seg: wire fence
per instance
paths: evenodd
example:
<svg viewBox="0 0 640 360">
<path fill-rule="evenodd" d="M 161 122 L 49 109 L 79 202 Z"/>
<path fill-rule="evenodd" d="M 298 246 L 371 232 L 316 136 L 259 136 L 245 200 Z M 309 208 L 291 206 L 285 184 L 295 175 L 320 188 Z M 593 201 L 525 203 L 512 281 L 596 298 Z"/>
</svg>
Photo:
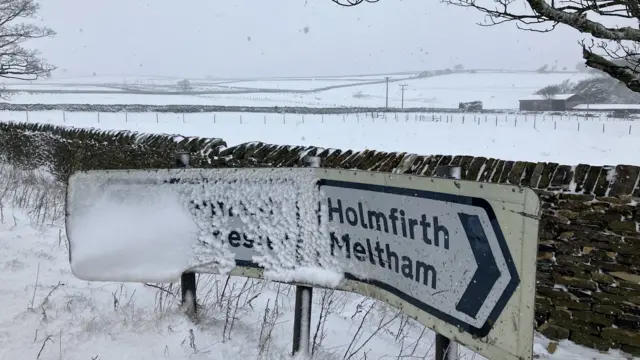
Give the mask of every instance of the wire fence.
<svg viewBox="0 0 640 360">
<path fill-rule="evenodd" d="M 176 132 L 180 130 L 180 124 L 215 126 L 224 125 L 288 125 L 299 126 L 305 124 L 328 126 L 342 124 L 365 126 L 375 124 L 386 124 L 390 126 L 395 123 L 404 127 L 409 124 L 415 124 L 415 130 L 420 131 L 419 124 L 437 124 L 443 126 L 462 127 L 475 126 L 483 129 L 487 127 L 514 128 L 520 130 L 530 129 L 536 131 L 569 131 L 595 133 L 622 136 L 640 136 L 640 130 L 634 121 L 626 118 L 614 118 L 601 115 L 586 116 L 582 114 L 517 114 L 429 113 L 367 113 L 345 114 L 289 114 L 267 113 L 152 113 L 116 113 L 47 111 L 27 112 L 7 112 L 0 112 L 0 120 L 7 121 L 41 123 L 79 127 L 106 127 L 118 129 L 119 124 L 128 124 L 124 129 L 136 124 L 153 124 L 175 125 Z"/>
</svg>

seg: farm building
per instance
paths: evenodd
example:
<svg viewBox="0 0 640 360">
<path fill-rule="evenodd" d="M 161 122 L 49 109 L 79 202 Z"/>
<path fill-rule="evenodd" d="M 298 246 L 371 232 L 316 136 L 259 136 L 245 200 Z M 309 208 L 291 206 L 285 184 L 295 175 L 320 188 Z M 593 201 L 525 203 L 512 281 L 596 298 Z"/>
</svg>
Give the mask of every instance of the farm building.
<svg viewBox="0 0 640 360">
<path fill-rule="evenodd" d="M 520 111 L 564 111 L 572 108 L 577 105 L 585 103 L 582 96 L 577 94 L 558 94 L 549 99 L 541 95 L 532 95 L 520 100 L 519 99 L 520 105 L 519 107 Z"/>
<path fill-rule="evenodd" d="M 640 113 L 640 104 L 579 104 L 570 109 L 573 111 L 581 111 L 604 112 L 610 112 L 622 114 L 636 114 Z"/>
</svg>

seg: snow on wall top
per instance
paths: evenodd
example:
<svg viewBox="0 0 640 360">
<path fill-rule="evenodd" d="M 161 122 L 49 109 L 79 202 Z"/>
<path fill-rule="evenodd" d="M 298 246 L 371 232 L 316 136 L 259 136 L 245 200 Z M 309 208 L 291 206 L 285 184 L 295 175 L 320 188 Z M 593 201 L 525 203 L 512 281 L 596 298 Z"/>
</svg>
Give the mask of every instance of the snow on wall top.
<svg viewBox="0 0 640 360">
<path fill-rule="evenodd" d="M 310 146 L 277 145 L 253 142 L 226 148 L 222 139 L 190 138 L 177 142 L 172 135 L 144 135 L 124 131 L 109 132 L 108 137 L 104 132 L 34 124 L 0 123 L 0 158 L 4 158 L 14 165 L 18 164 L 33 168 L 43 166 L 64 181 L 75 170 L 132 168 L 145 169 L 170 167 L 176 150 L 187 150 L 192 154 L 191 165 L 197 167 L 304 167 L 304 155 L 321 157 L 321 167 L 352 169 L 433 176 L 437 166 L 448 165 L 458 165 L 462 167 L 462 179 L 467 180 L 520 185 L 535 189 L 593 194 L 600 196 L 619 196 L 630 195 L 640 197 L 639 177 L 640 167 L 627 165 L 587 164 L 568 165 L 541 162 L 511 161 L 491 158 L 460 155 L 426 155 L 368 150 L 361 151 L 326 149 Z M 137 144 L 131 145 L 132 139 L 141 139 Z M 102 143 L 107 140 L 113 144 L 107 146 Z"/>
</svg>

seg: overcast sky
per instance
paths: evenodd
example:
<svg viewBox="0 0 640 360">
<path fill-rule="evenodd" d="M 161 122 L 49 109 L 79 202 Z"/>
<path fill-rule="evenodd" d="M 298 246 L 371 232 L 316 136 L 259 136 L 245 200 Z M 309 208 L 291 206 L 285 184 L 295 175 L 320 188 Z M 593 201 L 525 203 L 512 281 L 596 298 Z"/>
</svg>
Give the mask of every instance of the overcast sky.
<svg viewBox="0 0 640 360">
<path fill-rule="evenodd" d="M 55 38 L 39 41 L 34 44 L 50 62 L 67 72 L 58 71 L 57 76 L 89 75 L 94 72 L 100 75 L 161 75 L 182 77 L 301 76 L 374 73 L 447 68 L 461 63 L 468 68 L 532 69 L 556 61 L 562 66 L 574 67 L 580 60 L 579 34 L 571 29 L 559 29 L 549 35 L 516 30 L 515 24 L 486 28 L 475 25 L 484 17 L 474 10 L 443 5 L 437 0 L 382 0 L 375 4 L 364 4 L 351 8 L 340 7 L 327 0 L 203 0 L 41 0 L 41 21 L 58 33 Z"/>
</svg>

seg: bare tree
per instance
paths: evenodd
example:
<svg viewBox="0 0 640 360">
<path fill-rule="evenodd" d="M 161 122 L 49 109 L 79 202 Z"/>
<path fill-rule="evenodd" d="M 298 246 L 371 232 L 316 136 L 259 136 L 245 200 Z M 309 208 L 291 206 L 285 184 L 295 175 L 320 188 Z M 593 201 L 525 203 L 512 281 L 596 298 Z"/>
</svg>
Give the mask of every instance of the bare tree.
<svg viewBox="0 0 640 360">
<path fill-rule="evenodd" d="M 513 0 L 439 0 L 444 3 L 462 7 L 473 8 L 485 14 L 485 21 L 478 24 L 482 26 L 492 26 L 514 21 L 519 29 L 537 32 L 549 32 L 555 29 L 559 24 L 570 27 L 589 37 L 579 42 L 586 66 L 599 70 L 620 81 L 635 92 L 640 92 L 640 4 L 638 0 L 525 0 L 521 2 Z M 331 0 L 344 6 L 354 6 L 368 0 Z"/>
<path fill-rule="evenodd" d="M 18 19 L 33 19 L 41 6 L 33 0 L 0 0 L 0 77 L 24 80 L 33 80 L 44 77 L 48 77 L 55 67 L 47 63 L 36 50 L 28 49 L 21 46 L 25 41 L 54 36 L 56 32 L 46 27 L 42 27 L 29 23 L 15 23 Z"/>
<path fill-rule="evenodd" d="M 554 99 L 556 95 L 560 94 L 560 88 L 556 85 L 548 85 L 550 86 L 546 86 L 538 91 L 537 94 L 548 100 L 550 100 Z"/>
<path fill-rule="evenodd" d="M 604 72 L 621 81 L 632 90 L 640 93 L 640 28 L 640 5 L 637 0 L 525 0 L 525 8 L 513 0 L 440 0 L 445 3 L 458 6 L 475 8 L 486 15 L 485 22 L 478 25 L 491 26 L 515 21 L 519 29 L 538 32 L 550 32 L 560 24 L 570 27 L 590 37 L 590 41 L 584 39 L 579 43 L 582 48 L 582 54 L 587 66 Z M 615 22 L 607 19 L 620 19 L 627 24 L 631 23 L 636 26 L 611 26 L 604 24 Z"/>
<path fill-rule="evenodd" d="M 180 90 L 184 92 L 188 92 L 192 90 L 192 87 L 190 81 L 186 79 L 178 81 L 177 85 Z"/>
<path fill-rule="evenodd" d="M 553 110 L 553 101 L 560 92 L 560 90 L 559 86 L 555 85 L 550 85 L 541 89 L 536 93 L 541 96 L 546 100 L 548 100 L 548 104 L 549 108 L 548 110 Z"/>
</svg>

